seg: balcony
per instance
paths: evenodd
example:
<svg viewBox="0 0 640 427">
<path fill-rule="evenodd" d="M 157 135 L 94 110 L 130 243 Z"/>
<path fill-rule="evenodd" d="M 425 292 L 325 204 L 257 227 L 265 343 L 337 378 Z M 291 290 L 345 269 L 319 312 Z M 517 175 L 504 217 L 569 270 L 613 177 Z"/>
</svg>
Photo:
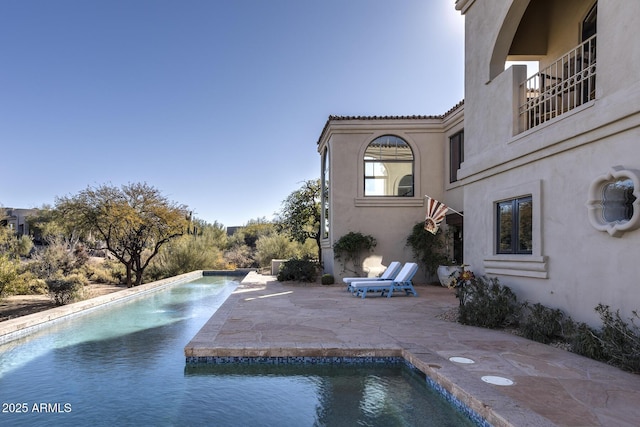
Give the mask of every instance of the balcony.
<svg viewBox="0 0 640 427">
<path fill-rule="evenodd" d="M 551 64 L 529 78 L 520 85 L 520 105 L 519 110 L 520 130 L 525 131 L 540 125 L 565 113 L 595 98 L 596 78 L 596 35 L 594 35 L 567 53 Z"/>
</svg>

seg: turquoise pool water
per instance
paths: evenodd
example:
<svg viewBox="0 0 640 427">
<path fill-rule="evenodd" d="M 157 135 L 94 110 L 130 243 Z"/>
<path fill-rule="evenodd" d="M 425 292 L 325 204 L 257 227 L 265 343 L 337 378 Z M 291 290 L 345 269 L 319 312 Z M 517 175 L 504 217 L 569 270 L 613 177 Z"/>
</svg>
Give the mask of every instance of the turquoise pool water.
<svg viewBox="0 0 640 427">
<path fill-rule="evenodd" d="M 208 276 L 65 320 L 0 346 L 0 426 L 128 426 L 132 425 L 151 426 L 352 426 L 456 426 L 473 425 L 464 416 L 449 405 L 441 395 L 429 388 L 417 373 L 401 365 L 383 366 L 325 366 L 186 365 L 183 348 L 222 303 L 237 285 L 237 277 Z"/>
</svg>

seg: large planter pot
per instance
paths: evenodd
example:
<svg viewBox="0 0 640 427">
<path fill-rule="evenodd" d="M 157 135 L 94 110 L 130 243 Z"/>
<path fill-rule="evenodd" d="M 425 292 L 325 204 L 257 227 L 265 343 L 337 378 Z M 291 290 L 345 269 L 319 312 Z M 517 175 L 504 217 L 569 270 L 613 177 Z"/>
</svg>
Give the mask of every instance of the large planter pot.
<svg viewBox="0 0 640 427">
<path fill-rule="evenodd" d="M 454 266 L 440 265 L 437 269 L 438 278 L 442 286 L 447 287 L 452 280 L 451 274 L 455 273 L 459 273 L 463 271 L 461 266 Z"/>
</svg>

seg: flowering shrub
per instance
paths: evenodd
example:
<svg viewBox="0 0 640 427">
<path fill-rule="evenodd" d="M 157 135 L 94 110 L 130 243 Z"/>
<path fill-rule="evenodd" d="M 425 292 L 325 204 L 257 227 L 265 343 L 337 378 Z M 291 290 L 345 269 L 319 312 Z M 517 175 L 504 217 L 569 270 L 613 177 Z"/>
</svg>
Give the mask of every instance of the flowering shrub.
<svg viewBox="0 0 640 427">
<path fill-rule="evenodd" d="M 474 272 L 465 269 L 466 265 L 462 265 L 462 271 L 454 271 L 450 276 L 450 280 L 448 284 L 448 287 L 455 290 L 455 294 L 459 301 L 461 306 L 464 305 L 465 297 L 467 296 L 464 291 L 465 286 L 472 286 L 475 279 Z"/>
</svg>

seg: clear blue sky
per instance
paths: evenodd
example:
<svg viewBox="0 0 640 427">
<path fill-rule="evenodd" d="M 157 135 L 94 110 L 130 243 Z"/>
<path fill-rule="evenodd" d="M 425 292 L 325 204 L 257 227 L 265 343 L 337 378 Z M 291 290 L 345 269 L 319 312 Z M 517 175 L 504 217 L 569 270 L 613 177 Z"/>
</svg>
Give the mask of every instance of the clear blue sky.
<svg viewBox="0 0 640 427">
<path fill-rule="evenodd" d="M 55 197 L 73 195 L 89 186 L 145 182 L 157 188 L 171 200 L 189 206 L 198 218 L 232 227 L 263 216 L 270 220 L 285 198 L 304 181 L 320 177 L 320 158 L 315 145 L 329 115 L 395 115 L 442 114 L 463 99 L 464 19 L 454 7 L 455 0 L 315 0 L 0 0 L 0 134 L 1 160 L 0 207 L 29 208 L 54 203 Z"/>
</svg>

